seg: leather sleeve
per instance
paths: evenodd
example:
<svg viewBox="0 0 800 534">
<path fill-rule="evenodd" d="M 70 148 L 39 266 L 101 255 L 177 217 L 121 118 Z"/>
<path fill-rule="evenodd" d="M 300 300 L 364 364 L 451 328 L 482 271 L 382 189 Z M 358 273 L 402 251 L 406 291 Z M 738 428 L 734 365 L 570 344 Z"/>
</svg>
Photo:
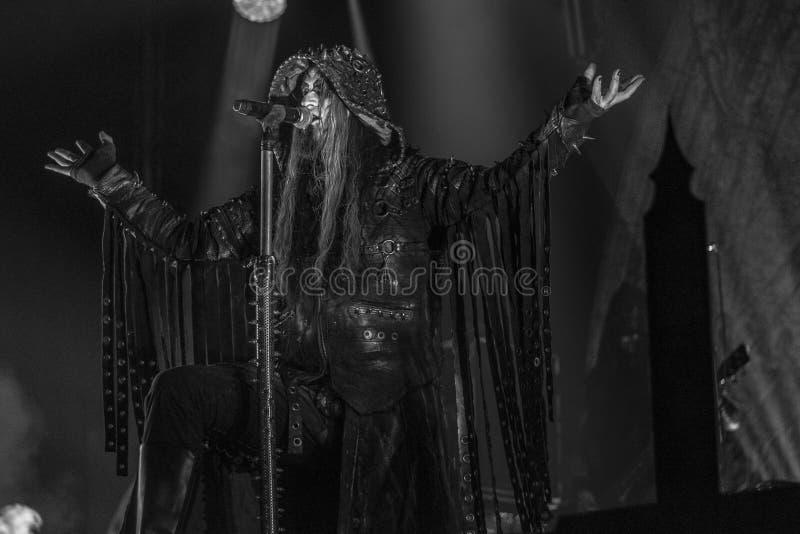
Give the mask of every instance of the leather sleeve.
<svg viewBox="0 0 800 534">
<path fill-rule="evenodd" d="M 516 181 L 531 179 L 531 174 L 546 171 L 551 177 L 557 175 L 571 152 L 577 152 L 588 126 L 564 116 L 563 105 L 558 105 L 544 124 L 529 135 L 507 158 L 491 167 L 472 165 L 455 159 L 421 158 L 415 167 L 421 204 L 426 217 L 433 225 L 448 226 L 458 223 L 471 213 L 488 205 L 499 195 L 514 194 Z"/>
<path fill-rule="evenodd" d="M 257 252 L 258 234 L 256 195 L 252 190 L 191 219 L 178 212 L 147 189 L 136 174 L 131 173 L 118 165 L 114 165 L 89 192 L 90 196 L 97 198 L 106 209 L 112 212 L 137 239 L 146 242 L 148 246 L 172 258 L 194 260 L 245 259 Z"/>
</svg>

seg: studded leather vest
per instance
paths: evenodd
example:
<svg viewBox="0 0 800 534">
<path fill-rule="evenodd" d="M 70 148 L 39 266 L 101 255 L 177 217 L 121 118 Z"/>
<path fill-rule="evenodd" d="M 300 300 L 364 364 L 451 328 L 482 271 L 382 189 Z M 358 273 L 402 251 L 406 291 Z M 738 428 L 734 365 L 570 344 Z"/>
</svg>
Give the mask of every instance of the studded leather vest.
<svg viewBox="0 0 800 534">
<path fill-rule="evenodd" d="M 413 169 L 419 158 L 409 156 L 403 163 L 374 177 L 362 188 L 360 200 L 360 217 L 362 228 L 362 271 L 346 278 L 330 279 L 336 287 L 331 296 L 321 299 L 305 295 L 286 313 L 279 350 L 286 364 L 284 370 L 289 379 L 312 380 L 329 373 L 332 386 L 341 397 L 361 414 L 388 409 L 401 398 L 407 390 L 432 381 L 438 374 L 440 359 L 435 317 L 438 312 L 438 297 L 430 292 L 428 275 L 439 259 L 440 253 L 430 249 L 431 224 L 423 214 L 419 180 Z"/>
</svg>

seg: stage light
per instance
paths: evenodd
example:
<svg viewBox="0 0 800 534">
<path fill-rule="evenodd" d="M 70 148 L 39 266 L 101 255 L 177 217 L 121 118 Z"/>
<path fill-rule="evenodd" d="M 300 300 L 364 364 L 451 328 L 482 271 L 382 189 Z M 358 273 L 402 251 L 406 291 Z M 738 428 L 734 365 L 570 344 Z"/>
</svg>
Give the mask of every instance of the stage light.
<svg viewBox="0 0 800 534">
<path fill-rule="evenodd" d="M 286 0 L 233 0 L 234 7 L 239 14 L 246 19 L 253 22 L 270 22 L 279 18 L 285 10 L 287 4 Z"/>
</svg>

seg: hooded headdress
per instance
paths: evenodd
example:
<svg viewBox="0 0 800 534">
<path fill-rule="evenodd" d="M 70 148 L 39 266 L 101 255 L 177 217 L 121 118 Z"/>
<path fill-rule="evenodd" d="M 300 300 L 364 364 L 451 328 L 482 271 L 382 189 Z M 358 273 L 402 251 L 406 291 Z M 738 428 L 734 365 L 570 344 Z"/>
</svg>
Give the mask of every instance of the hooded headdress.
<svg viewBox="0 0 800 534">
<path fill-rule="evenodd" d="M 390 146 L 404 153 L 406 146 L 403 130 L 391 121 L 382 86 L 382 77 L 374 63 L 359 51 L 342 46 L 309 48 L 291 56 L 278 67 L 269 89 L 269 101 L 290 97 L 304 73 L 312 66 L 316 66 L 348 109 L 352 113 L 367 127 L 376 133 L 384 146 Z"/>
</svg>

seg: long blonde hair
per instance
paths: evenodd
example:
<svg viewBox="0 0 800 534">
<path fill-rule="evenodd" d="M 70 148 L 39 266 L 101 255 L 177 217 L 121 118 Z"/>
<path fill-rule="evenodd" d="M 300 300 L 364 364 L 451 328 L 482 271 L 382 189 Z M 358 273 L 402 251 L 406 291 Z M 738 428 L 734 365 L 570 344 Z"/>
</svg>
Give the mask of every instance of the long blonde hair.
<svg viewBox="0 0 800 534">
<path fill-rule="evenodd" d="M 301 266 L 301 255 L 308 252 L 299 250 L 295 234 L 299 232 L 308 232 L 309 228 L 297 228 L 298 202 L 305 202 L 309 191 L 323 192 L 314 267 L 324 274 L 336 268 L 344 268 L 356 273 L 360 265 L 361 227 L 359 216 L 359 198 L 362 183 L 386 156 L 377 136 L 361 124 L 334 93 L 326 88 L 320 98 L 330 95 L 330 108 L 319 140 L 315 139 L 311 128 L 294 131 L 285 170 L 275 227 L 275 254 L 278 261 L 278 281 L 284 283 L 286 269 L 293 268 L 297 274 Z M 340 247 L 336 241 L 341 236 Z"/>
</svg>

